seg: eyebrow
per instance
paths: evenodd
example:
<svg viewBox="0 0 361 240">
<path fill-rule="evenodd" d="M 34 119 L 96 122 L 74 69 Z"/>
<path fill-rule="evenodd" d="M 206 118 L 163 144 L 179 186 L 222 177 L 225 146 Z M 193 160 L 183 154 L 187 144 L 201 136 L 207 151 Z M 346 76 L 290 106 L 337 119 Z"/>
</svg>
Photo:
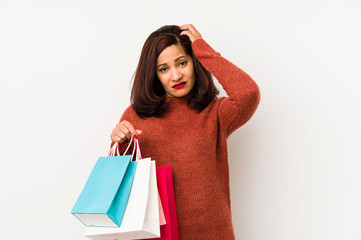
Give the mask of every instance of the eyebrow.
<svg viewBox="0 0 361 240">
<path fill-rule="evenodd" d="M 175 62 L 179 59 L 183 57 L 187 57 L 183 55 L 181 56 L 179 56 L 176 60 L 175 58 Z M 163 64 L 159 64 L 157 67 L 157 68 L 162 65 L 166 65 L 166 63 L 161 63 Z"/>
</svg>

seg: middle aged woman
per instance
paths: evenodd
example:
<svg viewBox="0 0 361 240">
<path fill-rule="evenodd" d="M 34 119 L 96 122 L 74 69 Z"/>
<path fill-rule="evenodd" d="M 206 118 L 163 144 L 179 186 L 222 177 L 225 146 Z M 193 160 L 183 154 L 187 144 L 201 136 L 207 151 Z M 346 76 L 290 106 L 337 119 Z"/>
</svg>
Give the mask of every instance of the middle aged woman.
<svg viewBox="0 0 361 240">
<path fill-rule="evenodd" d="M 229 183 L 229 173 L 227 147 L 227 139 L 231 133 L 243 125 L 252 117 L 258 106 L 260 99 L 259 87 L 248 74 L 221 56 L 219 52 L 210 47 L 193 25 L 187 24 L 179 27 L 175 25 L 166 25 L 151 33 L 144 44 L 134 79 L 131 97 L 131 105 L 126 109 L 111 135 L 112 144 L 119 143 L 120 149 L 124 150 L 132 135 L 138 135 L 143 157 L 150 157 L 156 161 L 157 166 L 172 165 L 179 232 L 180 239 L 185 240 L 195 239 L 222 240 L 235 239 L 232 222 Z M 228 97 L 217 98 L 218 91 L 213 84 L 212 73 L 226 91 Z"/>
</svg>

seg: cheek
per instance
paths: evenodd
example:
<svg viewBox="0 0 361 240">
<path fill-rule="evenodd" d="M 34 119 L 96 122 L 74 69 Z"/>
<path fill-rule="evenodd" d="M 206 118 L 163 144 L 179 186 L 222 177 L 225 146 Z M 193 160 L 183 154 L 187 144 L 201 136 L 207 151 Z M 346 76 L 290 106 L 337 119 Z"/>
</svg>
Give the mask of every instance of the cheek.
<svg viewBox="0 0 361 240">
<path fill-rule="evenodd" d="M 167 87 L 167 81 L 165 77 L 163 76 L 158 75 L 158 79 L 159 79 L 164 88 Z"/>
<path fill-rule="evenodd" d="M 189 67 L 188 72 L 189 76 L 194 77 L 194 68 L 193 64 Z"/>
<path fill-rule="evenodd" d="M 189 68 L 189 73 L 188 74 L 190 78 L 191 78 L 193 82 L 195 81 L 195 77 L 194 70 L 192 67 L 190 70 Z"/>
</svg>

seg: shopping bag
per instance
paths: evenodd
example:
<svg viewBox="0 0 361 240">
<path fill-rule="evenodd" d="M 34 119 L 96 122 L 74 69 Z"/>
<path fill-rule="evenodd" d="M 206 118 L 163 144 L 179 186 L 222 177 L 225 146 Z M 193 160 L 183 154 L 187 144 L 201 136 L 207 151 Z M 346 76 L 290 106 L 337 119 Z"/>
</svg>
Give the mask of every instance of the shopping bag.
<svg viewBox="0 0 361 240">
<path fill-rule="evenodd" d="M 128 199 L 135 174 L 137 162 L 131 161 L 132 155 L 115 156 L 117 150 L 118 144 L 114 144 L 108 157 L 100 157 L 93 168 L 80 195 L 77 200 L 71 212 L 77 218 L 86 226 L 117 227 L 121 225 L 124 213 Z"/>
<path fill-rule="evenodd" d="M 159 222 L 160 226 L 165 225 L 166 223 L 166 221 L 163 208 L 162 205 L 161 198 L 160 200 L 159 191 L 158 194 L 158 199 L 159 215 Z"/>
<path fill-rule="evenodd" d="M 141 159 L 141 157 L 138 140 L 134 138 L 134 142 L 136 147 L 136 158 L 137 166 L 133 183 L 124 215 L 123 221 L 120 227 L 116 228 L 86 227 L 84 233 L 85 236 L 95 240 L 126 239 L 135 239 L 156 238 L 160 238 L 159 212 L 157 182 L 156 178 L 155 161 L 153 161 L 149 158 Z"/>
<path fill-rule="evenodd" d="M 179 240 L 178 225 L 177 220 L 175 200 L 174 194 L 173 179 L 171 166 L 156 166 L 157 182 L 158 190 L 161 200 L 164 213 L 166 220 L 166 225 L 160 226 L 161 236 L 160 238 L 154 238 L 154 240 L 158 239 L 165 240 Z"/>
</svg>

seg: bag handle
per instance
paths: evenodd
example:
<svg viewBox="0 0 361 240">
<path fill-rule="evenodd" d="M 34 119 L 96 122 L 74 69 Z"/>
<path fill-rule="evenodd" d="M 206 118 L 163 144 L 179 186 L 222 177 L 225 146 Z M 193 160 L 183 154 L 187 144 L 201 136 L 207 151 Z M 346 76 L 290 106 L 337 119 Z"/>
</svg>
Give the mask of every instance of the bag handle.
<svg viewBox="0 0 361 240">
<path fill-rule="evenodd" d="M 116 144 L 115 142 L 110 150 L 109 149 L 108 155 L 111 156 L 120 156 L 119 148 L 119 144 L 117 141 Z M 132 143 L 133 137 L 133 135 L 123 155 L 124 156 L 127 152 Z M 135 145 L 133 148 L 132 156 L 134 155 L 135 149 Z"/>
<path fill-rule="evenodd" d="M 136 157 L 135 161 L 141 160 L 142 158 L 139 145 L 138 137 L 135 135 L 134 136 L 134 137 L 133 141 L 134 139 L 134 144 L 136 152 Z"/>
<path fill-rule="evenodd" d="M 123 157 L 127 152 L 128 150 L 131 145 L 133 140 L 134 140 L 134 136 L 132 136 L 130 141 L 128 145 L 128 146 L 123 154 Z M 134 153 L 134 152 L 136 148 L 135 147 L 134 145 L 132 155 L 133 157 Z M 119 151 L 118 152 L 118 156 L 120 156 Z"/>
<path fill-rule="evenodd" d="M 135 153 L 136 155 L 135 161 L 141 160 L 142 158 L 140 150 L 139 143 L 138 139 L 136 135 L 133 135 L 124 153 L 123 152 L 123 157 L 127 153 L 133 141 L 134 144 L 132 153 L 131 157 L 132 155 L 131 160 L 133 157 Z M 120 156 L 119 147 L 119 143 L 115 142 L 112 147 L 108 153 L 109 156 Z"/>
<path fill-rule="evenodd" d="M 108 156 L 114 156 L 115 154 L 116 149 L 117 151 L 117 146 L 118 144 L 119 143 L 115 142 L 112 147 L 108 152 Z"/>
</svg>

